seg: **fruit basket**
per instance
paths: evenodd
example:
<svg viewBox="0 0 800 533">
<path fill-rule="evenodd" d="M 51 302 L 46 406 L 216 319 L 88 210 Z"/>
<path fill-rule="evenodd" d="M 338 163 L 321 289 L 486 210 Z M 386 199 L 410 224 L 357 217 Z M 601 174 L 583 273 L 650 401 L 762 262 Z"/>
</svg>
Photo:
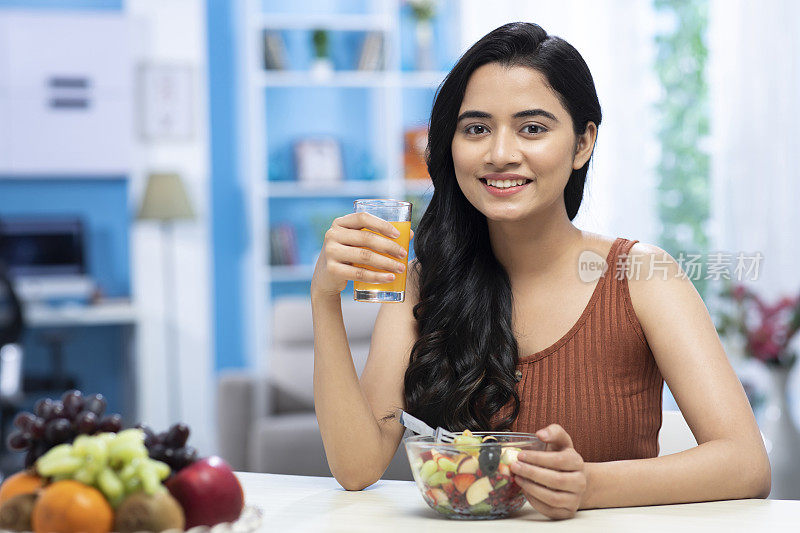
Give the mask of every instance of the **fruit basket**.
<svg viewBox="0 0 800 533">
<path fill-rule="evenodd" d="M 213 526 L 196 526 L 187 530 L 171 529 L 166 529 L 161 533 L 255 533 L 262 530 L 262 525 L 263 515 L 261 509 L 255 506 L 246 505 L 242 511 L 241 516 L 234 522 L 226 522 L 217 524 Z M 19 533 L 9 530 L 0 528 L 0 533 Z M 143 530 L 134 533 L 151 533 Z M 34 533 L 29 530 L 22 533 Z"/>
<path fill-rule="evenodd" d="M 492 433 L 482 432 L 471 433 L 467 430 L 457 435 L 453 443 L 436 443 L 430 436 L 412 436 L 404 440 L 413 476 L 423 498 L 432 509 L 449 518 L 460 519 L 491 519 L 507 517 L 518 511 L 525 503 L 524 494 L 513 478 L 510 468 L 520 450 L 545 450 L 546 444 L 534 435 L 523 433 L 501 432 Z"/>
<path fill-rule="evenodd" d="M 101 393 L 86 397 L 78 390 L 64 392 L 60 400 L 42 399 L 37 402 L 32 413 L 19 413 L 14 420 L 15 431 L 9 435 L 8 446 L 11 450 L 25 453 L 25 469 L 10 476 L 0 486 L 0 531 L 26 531 L 56 533 L 129 533 L 142 531 L 243 532 L 258 531 L 261 525 L 261 510 L 244 504 L 244 490 L 229 465 L 220 456 L 200 457 L 197 450 L 187 444 L 191 429 L 180 422 L 159 433 L 141 423 L 131 428 L 123 428 L 120 414 L 105 414 L 106 402 Z"/>
</svg>

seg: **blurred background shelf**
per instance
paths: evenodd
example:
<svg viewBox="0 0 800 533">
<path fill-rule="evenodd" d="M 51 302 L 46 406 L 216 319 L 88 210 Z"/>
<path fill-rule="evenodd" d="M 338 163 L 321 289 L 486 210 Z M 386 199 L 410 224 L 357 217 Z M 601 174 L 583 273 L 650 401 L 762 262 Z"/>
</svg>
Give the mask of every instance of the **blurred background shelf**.
<svg viewBox="0 0 800 533">
<path fill-rule="evenodd" d="M 265 197 L 276 198 L 305 198 L 328 197 L 344 197 L 370 195 L 377 194 L 387 189 L 387 183 L 383 181 L 372 182 L 368 181 L 354 181 L 331 184 L 321 184 L 294 182 L 279 183 L 269 183 L 263 187 L 262 193 Z"/>
<path fill-rule="evenodd" d="M 393 21 L 389 16 L 368 14 L 297 14 L 263 13 L 252 19 L 254 28 L 258 30 L 307 30 L 324 29 L 330 31 L 389 31 Z"/>
<path fill-rule="evenodd" d="M 356 196 L 362 197 L 376 195 L 380 195 L 390 189 L 394 184 L 384 180 L 377 181 L 354 181 L 326 184 L 305 183 L 294 181 L 268 183 L 262 187 L 261 193 L 264 197 L 273 198 L 318 198 L 322 197 L 345 198 Z M 421 195 L 433 193 L 433 185 L 431 180 L 406 180 L 402 184 L 406 194 Z"/>
<path fill-rule="evenodd" d="M 314 265 L 282 265 L 278 266 L 271 266 L 266 268 L 263 273 L 264 282 L 287 282 L 310 281 L 313 275 Z"/>
<path fill-rule="evenodd" d="M 437 88 L 448 72 L 436 71 L 406 72 L 387 72 L 381 71 L 369 72 L 354 70 L 348 71 L 336 71 L 327 76 L 317 76 L 307 71 L 263 71 L 257 74 L 259 84 L 265 88 L 288 87 L 339 87 L 370 88 L 395 86 L 409 88 Z"/>
<path fill-rule="evenodd" d="M 241 27 L 249 33 L 240 37 L 245 56 L 240 64 L 243 71 L 243 105 L 241 109 L 241 140 L 249 149 L 246 156 L 247 217 L 250 237 L 245 291 L 252 295 L 248 304 L 254 323 L 262 325 L 247 332 L 252 367 L 264 371 L 272 338 L 272 305 L 278 297 L 308 294 L 316 258 L 332 219 L 351 212 L 354 198 L 397 198 L 414 202 L 413 228 L 434 191 L 430 179 L 414 179 L 428 175 L 419 152 L 424 148 L 427 124 L 436 91 L 458 57 L 459 36 L 447 22 L 458 19 L 459 1 L 445 0 L 438 4 L 435 17 L 428 23 L 435 37 L 431 49 L 419 44 L 415 18 L 409 5 L 401 0 L 367 0 L 310 15 L 294 3 L 283 0 L 246 0 Z M 300 179 L 300 143 L 318 139 L 336 141 L 341 177 L 331 182 Z"/>
<path fill-rule="evenodd" d="M 326 87 L 383 87 L 388 85 L 390 81 L 389 77 L 380 72 L 344 71 L 331 73 L 330 76 L 319 77 L 305 71 L 268 71 L 259 74 L 259 83 L 264 87 L 311 87 L 315 86 Z"/>
</svg>

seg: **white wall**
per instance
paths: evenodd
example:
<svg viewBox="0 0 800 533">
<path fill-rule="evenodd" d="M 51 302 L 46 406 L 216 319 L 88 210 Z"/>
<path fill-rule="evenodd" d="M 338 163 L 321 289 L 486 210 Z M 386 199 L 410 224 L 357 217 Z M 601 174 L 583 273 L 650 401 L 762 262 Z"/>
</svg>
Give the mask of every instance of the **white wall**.
<svg viewBox="0 0 800 533">
<path fill-rule="evenodd" d="M 132 272 L 134 297 L 141 314 L 138 353 L 139 368 L 142 379 L 138 388 L 139 418 L 160 431 L 175 421 L 170 415 L 168 389 L 178 385 L 181 397 L 180 418 L 192 427 L 190 442 L 203 456 L 215 452 L 214 414 L 211 246 L 209 215 L 209 167 L 205 2 L 197 0 L 126 0 L 126 10 L 132 22 L 134 66 L 144 63 L 190 65 L 195 71 L 194 109 L 196 129 L 191 141 L 148 143 L 137 136 L 132 174 L 131 195 L 133 206 L 138 208 L 148 173 L 155 171 L 175 171 L 182 176 L 197 214 L 196 221 L 179 223 L 175 225 L 174 271 L 172 275 L 177 305 L 174 327 L 178 334 L 179 375 L 166 376 L 164 307 L 162 271 L 163 248 L 159 228 L 152 222 L 136 222 L 132 232 Z"/>
</svg>

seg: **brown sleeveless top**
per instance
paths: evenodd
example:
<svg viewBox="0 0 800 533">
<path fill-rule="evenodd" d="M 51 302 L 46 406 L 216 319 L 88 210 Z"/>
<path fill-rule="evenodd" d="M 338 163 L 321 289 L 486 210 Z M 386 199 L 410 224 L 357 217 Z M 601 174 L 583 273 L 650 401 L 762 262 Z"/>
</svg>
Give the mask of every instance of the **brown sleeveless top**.
<svg viewBox="0 0 800 533">
<path fill-rule="evenodd" d="M 586 462 L 599 462 L 656 457 L 659 453 L 658 436 L 662 420 L 662 395 L 664 382 L 632 305 L 627 280 L 627 254 L 636 241 L 617 237 L 606 258 L 607 270 L 598 280 L 589 302 L 579 319 L 569 331 L 552 346 L 531 355 L 520 356 L 517 368 L 517 390 L 521 403 L 519 415 L 511 427 L 512 431 L 533 433 L 553 423 L 561 425 L 571 437 L 576 450 Z M 492 418 L 493 426 L 511 411 L 510 402 Z"/>
</svg>

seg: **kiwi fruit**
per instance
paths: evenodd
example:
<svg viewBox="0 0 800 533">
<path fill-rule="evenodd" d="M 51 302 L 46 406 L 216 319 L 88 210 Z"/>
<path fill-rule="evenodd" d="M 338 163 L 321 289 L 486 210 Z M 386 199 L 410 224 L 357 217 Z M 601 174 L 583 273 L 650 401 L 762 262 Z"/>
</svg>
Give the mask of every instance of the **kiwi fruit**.
<svg viewBox="0 0 800 533">
<path fill-rule="evenodd" d="M 184 530 L 185 519 L 182 507 L 171 495 L 168 491 L 164 490 L 152 495 L 148 495 L 142 491 L 129 495 L 117 508 L 115 514 L 114 531 L 121 533 L 133 533 L 142 531 L 159 532 L 169 529 Z"/>
<path fill-rule="evenodd" d="M 32 512 L 37 498 L 37 494 L 19 494 L 5 501 L 0 507 L 0 528 L 5 530 L 14 531 L 32 531 L 31 518 Z"/>
</svg>

